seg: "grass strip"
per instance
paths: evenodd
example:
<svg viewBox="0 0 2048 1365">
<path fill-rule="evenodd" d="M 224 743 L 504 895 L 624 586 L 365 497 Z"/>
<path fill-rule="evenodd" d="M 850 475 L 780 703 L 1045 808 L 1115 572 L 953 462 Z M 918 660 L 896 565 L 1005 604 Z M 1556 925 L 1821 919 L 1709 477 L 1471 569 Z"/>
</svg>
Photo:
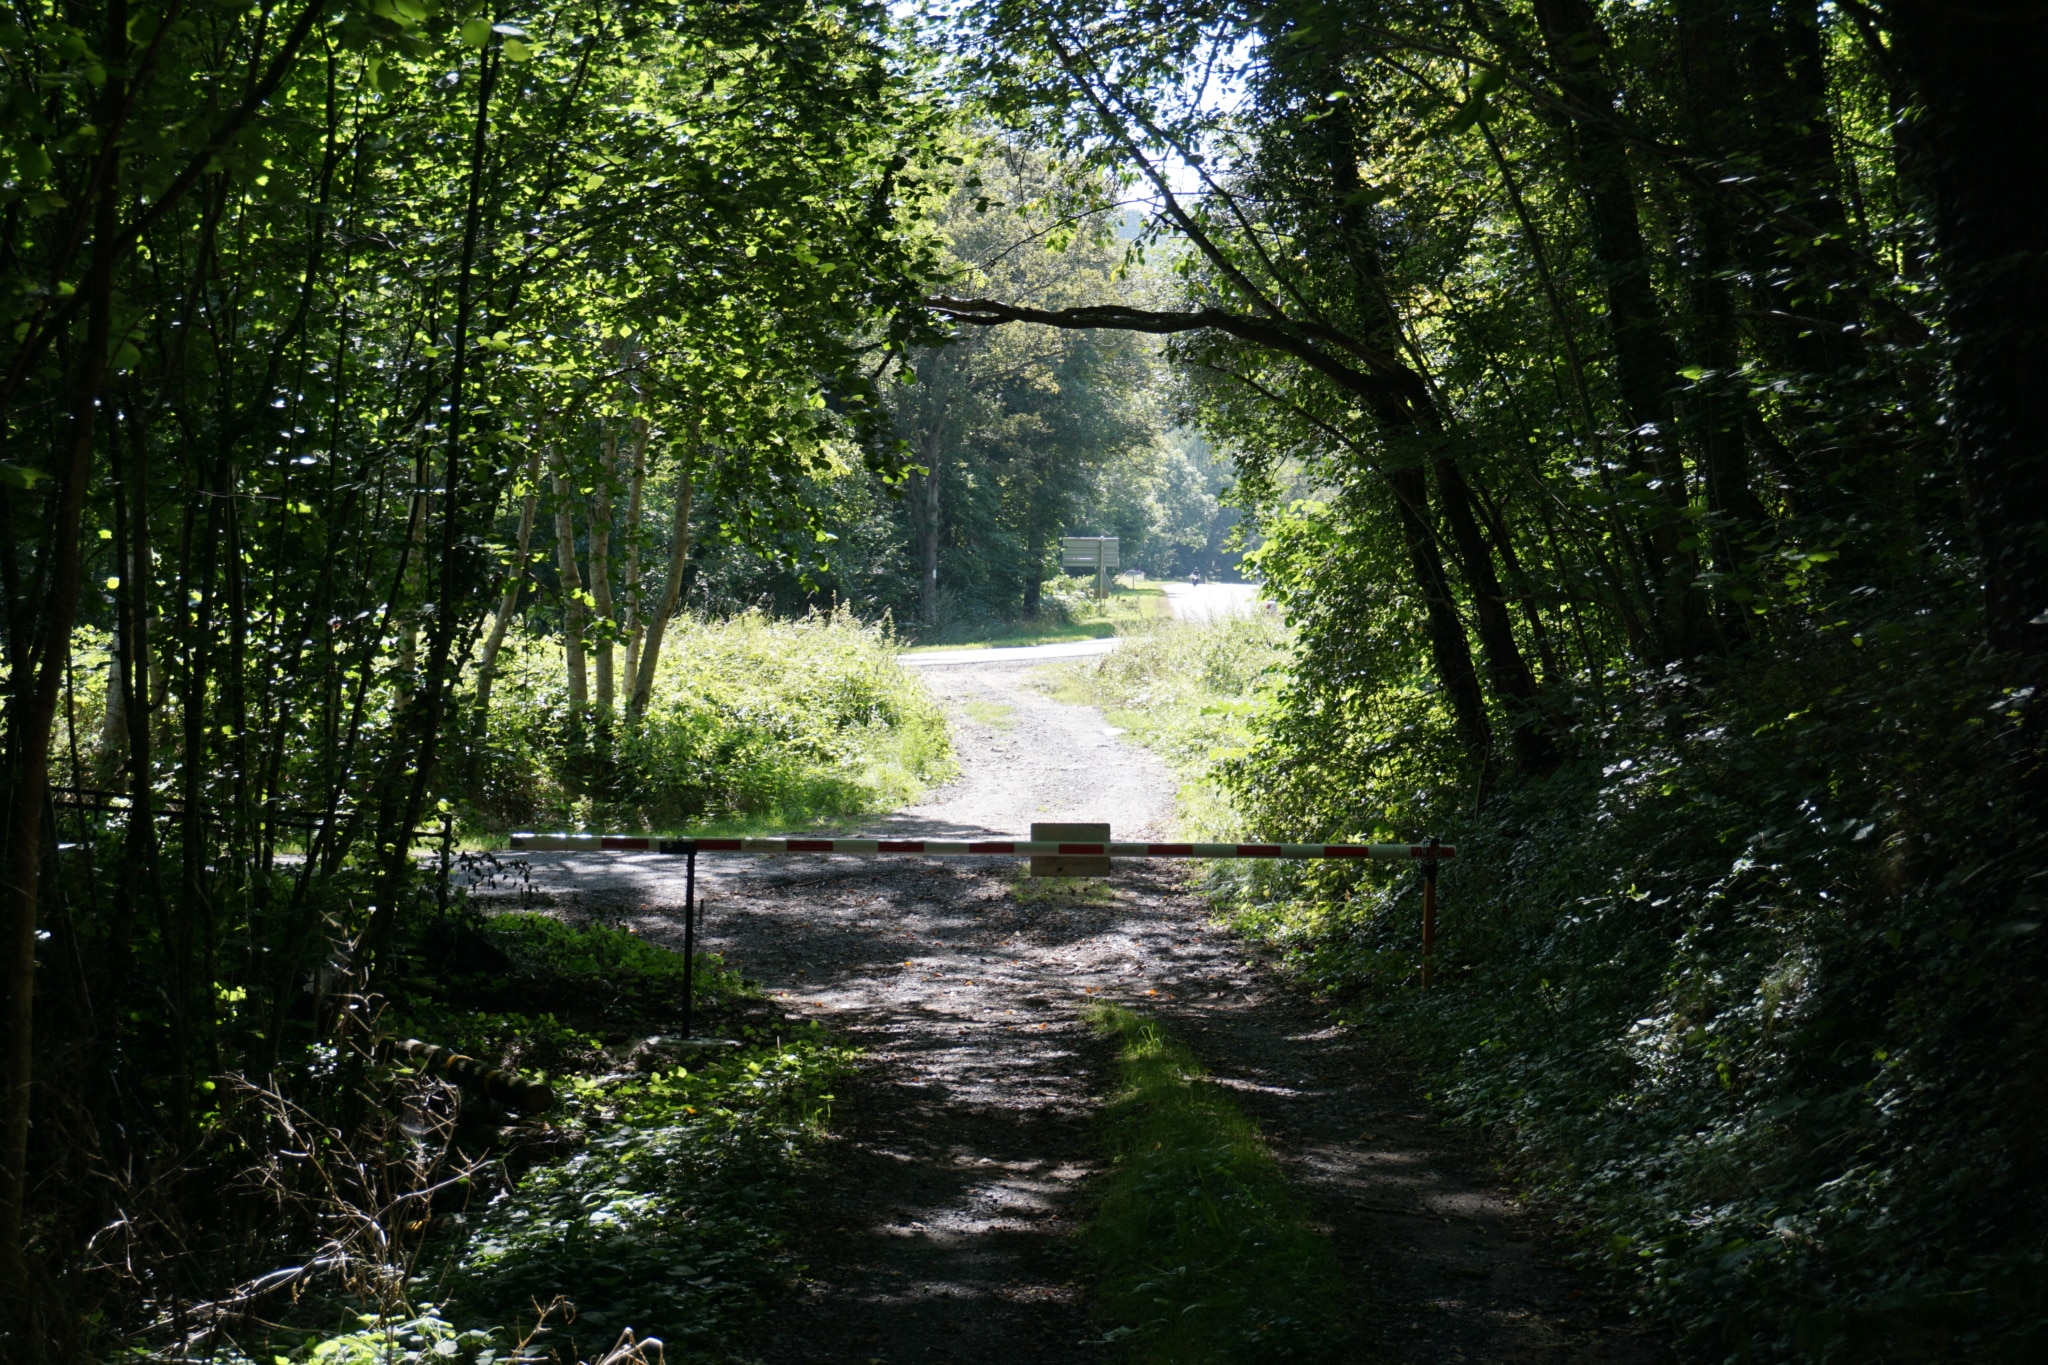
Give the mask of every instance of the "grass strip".
<svg viewBox="0 0 2048 1365">
<path fill-rule="evenodd" d="M 1095 1274 L 1102 1311 L 1114 1322 L 1105 1339 L 1124 1343 L 1138 1360 L 1170 1365 L 1186 1362 L 1318 1361 L 1339 1359 L 1344 1348 L 1337 1265 L 1327 1239 L 1312 1225 L 1251 1120 L 1214 1084 L 1191 1051 L 1156 1022 L 1106 1003 L 1092 1011 L 1091 1024 L 1118 1043 L 1121 1088 L 1106 1107 L 1105 1122 L 1112 1163 L 1082 1240 Z"/>
</svg>

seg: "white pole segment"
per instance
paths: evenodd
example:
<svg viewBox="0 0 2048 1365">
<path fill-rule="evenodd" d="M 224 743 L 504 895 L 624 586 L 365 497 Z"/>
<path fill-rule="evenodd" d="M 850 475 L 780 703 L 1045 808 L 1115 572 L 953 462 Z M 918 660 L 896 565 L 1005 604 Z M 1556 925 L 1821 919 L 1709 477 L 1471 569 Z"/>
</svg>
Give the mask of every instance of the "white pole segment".
<svg viewBox="0 0 2048 1365">
<path fill-rule="evenodd" d="M 1104 856 L 1126 858 L 1427 860 L 1455 858 L 1454 847 L 1422 844 L 1272 844 L 914 840 L 683 837 L 675 838 L 558 833 L 515 833 L 510 837 L 513 851 L 639 851 L 675 854 L 695 852 L 752 855 L 817 854 L 960 856 Z"/>
</svg>

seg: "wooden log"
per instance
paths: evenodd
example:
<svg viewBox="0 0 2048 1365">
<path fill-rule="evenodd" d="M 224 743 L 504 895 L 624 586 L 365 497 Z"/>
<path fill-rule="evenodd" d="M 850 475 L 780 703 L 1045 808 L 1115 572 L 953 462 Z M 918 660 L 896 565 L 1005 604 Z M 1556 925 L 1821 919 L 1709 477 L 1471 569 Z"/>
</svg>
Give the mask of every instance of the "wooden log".
<svg viewBox="0 0 2048 1365">
<path fill-rule="evenodd" d="M 527 1114 L 540 1114 L 553 1107 L 556 1098 L 551 1087 L 543 1083 L 528 1080 L 511 1071 L 488 1067 L 475 1059 L 443 1047 L 408 1038 L 381 1040 L 389 1055 L 402 1058 L 421 1071 L 440 1076 L 466 1089 L 504 1103 Z"/>
</svg>

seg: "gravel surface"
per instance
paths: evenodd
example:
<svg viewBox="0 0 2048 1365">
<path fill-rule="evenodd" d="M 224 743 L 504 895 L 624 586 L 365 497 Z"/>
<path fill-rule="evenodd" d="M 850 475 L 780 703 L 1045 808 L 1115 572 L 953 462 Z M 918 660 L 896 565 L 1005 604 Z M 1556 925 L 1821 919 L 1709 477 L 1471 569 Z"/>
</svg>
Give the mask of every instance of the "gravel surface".
<svg viewBox="0 0 2048 1365">
<path fill-rule="evenodd" d="M 1121 1357 L 1092 1320 L 1070 1245 L 1087 1179 L 1101 1167 L 1088 1120 L 1110 1084 L 1112 1057 L 1078 1018 L 1088 1000 L 1112 999 L 1159 1012 L 1254 1116 L 1331 1236 L 1358 1298 L 1362 1358 L 1399 1361 L 1653 1362 L 1669 1358 L 1659 1343 L 1620 1324 L 1560 1262 L 1558 1247 L 1485 1173 L 1484 1154 L 1436 1123 L 1397 1064 L 1369 1041 L 1328 1025 L 1233 936 L 1211 924 L 1175 864 L 1124 862 L 1109 881 L 1031 882 L 1011 859 L 724 859 L 700 858 L 707 944 L 768 991 L 788 1015 L 823 1019 L 868 1051 L 869 1063 L 839 1088 L 838 1129 L 807 1195 L 797 1241 L 807 1272 L 746 1352 L 766 1365 L 835 1362 L 1109 1362 Z M 1029 685 L 1031 663 L 937 668 L 926 679 L 953 715 L 962 776 L 926 802 L 873 825 L 876 833 L 1025 836 L 1032 819 L 1109 821 L 1118 839 L 1164 836 L 1172 810 L 1172 775 L 1087 708 L 1060 705 Z M 566 913 L 604 913 L 663 941 L 680 935 L 681 860 L 654 855 L 529 854 L 534 886 Z"/>
</svg>

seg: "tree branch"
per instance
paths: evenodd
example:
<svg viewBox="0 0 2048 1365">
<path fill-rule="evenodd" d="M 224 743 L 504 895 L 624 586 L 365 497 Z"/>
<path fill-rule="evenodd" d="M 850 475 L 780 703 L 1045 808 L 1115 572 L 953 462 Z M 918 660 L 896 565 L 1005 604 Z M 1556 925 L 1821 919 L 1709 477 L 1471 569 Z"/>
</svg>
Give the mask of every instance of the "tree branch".
<svg viewBox="0 0 2048 1365">
<path fill-rule="evenodd" d="M 1108 329 L 1167 335 L 1213 329 L 1302 361 L 1348 392 L 1371 398 L 1395 397 L 1412 402 L 1422 395 L 1420 376 L 1393 357 L 1384 356 L 1326 328 L 1283 320 L 1265 320 L 1211 308 L 1182 312 L 1151 311 L 1116 305 L 1100 305 L 1044 310 L 983 299 L 959 299 L 941 296 L 926 300 L 926 307 L 956 322 L 980 327 L 1022 322 L 1074 330 Z M 1316 342 L 1335 344 L 1367 361 L 1371 371 L 1362 371 L 1323 350 Z"/>
</svg>

